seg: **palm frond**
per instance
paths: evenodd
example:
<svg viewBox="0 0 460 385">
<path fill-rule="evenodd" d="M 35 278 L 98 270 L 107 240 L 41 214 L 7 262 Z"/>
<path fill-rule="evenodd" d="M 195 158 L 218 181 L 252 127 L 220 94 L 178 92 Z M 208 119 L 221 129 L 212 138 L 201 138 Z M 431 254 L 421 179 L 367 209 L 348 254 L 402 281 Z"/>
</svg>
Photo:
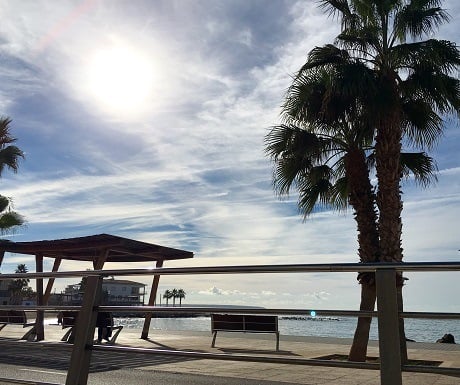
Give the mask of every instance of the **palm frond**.
<svg viewBox="0 0 460 385">
<path fill-rule="evenodd" d="M 18 147 L 10 145 L 0 150 L 0 176 L 3 171 L 5 166 L 9 168 L 12 171 L 16 173 L 18 169 L 19 165 L 18 158 L 24 158 L 24 153 Z"/>
<path fill-rule="evenodd" d="M 349 7 L 348 0 L 319 0 L 319 8 L 321 8 L 330 16 L 349 16 L 351 15 L 351 11 Z"/>
<path fill-rule="evenodd" d="M 425 0 L 413 0 L 404 6 L 395 16 L 393 25 L 394 33 L 400 42 L 404 42 L 407 35 L 409 35 L 414 38 L 419 38 L 424 35 L 427 36 L 439 28 L 440 25 L 450 20 L 449 14 L 443 9 L 439 7 L 441 1 Z"/>
<path fill-rule="evenodd" d="M 283 125 L 273 126 L 264 139 L 266 145 L 265 152 L 274 160 L 284 156 L 302 155 L 307 154 L 313 156 L 318 153 L 321 143 L 317 135 L 302 129 L 293 125 Z"/>
<path fill-rule="evenodd" d="M 378 38 L 378 27 L 366 25 L 358 29 L 354 26 L 353 26 L 348 29 L 344 29 L 337 37 L 335 43 L 343 48 L 351 50 L 360 57 L 365 58 L 372 56 L 372 54 L 379 51 L 380 42 Z"/>
<path fill-rule="evenodd" d="M 16 138 L 12 137 L 10 133 L 10 125 L 12 121 L 9 117 L 1 116 L 0 119 L 0 148 L 2 148 L 6 145 L 16 141 Z"/>
<path fill-rule="evenodd" d="M 402 105 L 403 113 L 404 137 L 417 147 L 422 148 L 426 146 L 431 149 L 439 140 L 442 135 L 443 129 L 443 120 L 433 109 L 431 104 L 425 99 L 410 99 Z"/>
<path fill-rule="evenodd" d="M 6 210 L 7 210 L 11 203 L 11 199 L 2 195 L 0 195 L 0 213 L 2 213 Z"/>
<path fill-rule="evenodd" d="M 347 50 L 342 50 L 334 45 L 332 44 L 328 44 L 322 47 L 316 47 L 310 51 L 308 56 L 307 61 L 301 68 L 300 72 L 313 68 L 318 67 L 326 67 L 336 64 L 342 64 L 346 63 L 350 61 L 350 56 Z"/>
<path fill-rule="evenodd" d="M 429 156 L 424 152 L 416 153 L 409 153 L 405 152 L 401 154 L 400 159 L 403 177 L 408 179 L 412 174 L 416 182 L 424 187 L 426 187 L 430 184 L 437 181 L 436 174 L 438 170 L 434 159 Z"/>
<path fill-rule="evenodd" d="M 456 69 L 460 64 L 460 52 L 454 42 L 444 40 L 430 39 L 425 41 L 401 44 L 393 47 L 391 51 L 392 60 L 396 67 L 411 70 L 435 69 L 447 74 Z"/>
<path fill-rule="evenodd" d="M 460 109 L 460 80 L 441 72 L 431 69 L 420 70 L 420 69 L 409 75 L 406 80 L 401 83 L 401 90 L 405 98 L 421 99 L 428 103 L 434 111 L 440 114 L 458 113 Z"/>
<path fill-rule="evenodd" d="M 299 198 L 298 205 L 300 212 L 304 214 L 304 218 L 305 217 L 312 213 L 316 206 L 321 206 L 326 207 L 331 204 L 331 191 L 332 185 L 328 179 L 321 179 L 313 183 L 306 179 L 302 179 L 299 184 L 298 188 L 299 192 Z"/>
<path fill-rule="evenodd" d="M 349 193 L 348 184 L 348 180 L 344 175 L 344 177 L 337 179 L 331 188 L 330 197 L 335 209 L 340 210 L 346 210 L 349 206 L 349 198 L 348 200 Z"/>
<path fill-rule="evenodd" d="M 17 212 L 11 211 L 0 215 L 0 234 L 5 235 L 3 234 L 8 234 L 13 233 L 16 229 L 16 228 L 24 225 L 25 221 L 23 217 L 19 214 Z"/>
</svg>

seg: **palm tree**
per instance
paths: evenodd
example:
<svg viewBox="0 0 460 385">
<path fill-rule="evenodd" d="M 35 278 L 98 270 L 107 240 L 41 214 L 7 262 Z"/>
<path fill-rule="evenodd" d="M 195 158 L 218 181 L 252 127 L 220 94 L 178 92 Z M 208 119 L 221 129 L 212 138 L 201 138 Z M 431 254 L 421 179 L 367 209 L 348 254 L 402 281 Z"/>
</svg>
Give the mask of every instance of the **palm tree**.
<svg viewBox="0 0 460 385">
<path fill-rule="evenodd" d="M 10 302 L 13 304 L 21 304 L 24 294 L 29 293 L 28 289 L 28 285 L 30 281 L 28 278 L 19 278 L 12 281 L 9 286 L 9 289 L 11 293 L 11 298 Z M 29 272 L 25 264 L 18 264 L 16 270 L 15 268 L 15 273 L 19 274 Z"/>
<path fill-rule="evenodd" d="M 357 98 L 350 98 L 337 90 L 342 89 L 335 84 L 343 78 L 341 72 L 318 70 L 311 70 L 294 79 L 293 85 L 289 89 L 283 109 L 283 119 L 289 123 L 274 127 L 266 138 L 266 151 L 275 162 L 274 181 L 275 191 L 280 195 L 288 194 L 293 183 L 299 192 L 299 207 L 304 216 L 310 215 L 318 203 L 342 210 L 349 204 L 354 208 L 358 231 L 359 257 L 361 262 L 376 262 L 380 260 L 380 252 L 374 189 L 370 181 L 369 168 L 375 163 L 373 155 L 373 128 L 369 125 Z M 401 159 L 404 175 L 409 176 L 412 172 L 417 181 L 426 184 L 431 180 L 435 168 L 431 158 L 423 153 L 405 153 Z M 365 360 L 366 354 L 371 318 L 360 317 L 350 356 L 351 360 Z M 373 310 L 375 305 L 375 289 L 373 274 L 362 274 L 358 277 L 361 284 L 361 310 Z"/>
<path fill-rule="evenodd" d="M 400 164 L 401 143 L 404 131 L 408 132 L 408 137 L 421 146 L 431 146 L 442 132 L 443 114 L 459 111 L 460 105 L 460 81 L 449 75 L 460 63 L 460 54 L 455 43 L 433 39 L 421 40 L 435 31 L 439 25 L 449 20 L 449 16 L 444 9 L 440 8 L 441 0 L 395 0 L 385 1 L 337 0 L 320 0 L 321 6 L 330 14 L 340 16 L 343 31 L 336 37 L 336 45 L 329 44 L 312 50 L 306 63 L 300 71 L 346 65 L 350 68 L 344 83 L 348 92 L 361 95 L 377 132 L 375 147 L 376 173 L 378 181 L 377 204 L 379 211 L 379 231 L 382 260 L 400 262 L 403 258 L 401 244 L 402 223 L 401 218 L 402 204 L 400 190 L 401 169 Z M 363 77 L 373 86 L 362 89 Z M 409 38 L 413 40 L 409 43 L 405 42 Z M 412 119 L 406 120 L 409 113 Z"/>
<path fill-rule="evenodd" d="M 168 306 L 169 299 L 173 296 L 171 291 L 168 289 L 164 291 L 163 298 L 167 299 L 166 300 L 166 306 Z"/>
<path fill-rule="evenodd" d="M 178 290 L 175 288 L 174 288 L 171 293 L 172 294 L 173 302 L 173 306 L 175 306 L 175 301 L 178 296 Z"/>
<path fill-rule="evenodd" d="M 23 152 L 17 147 L 11 144 L 15 142 L 17 138 L 11 137 L 10 130 L 11 119 L 7 117 L 0 117 L 0 177 L 6 167 L 16 173 L 19 165 L 18 162 L 19 158 L 24 158 Z M 12 202 L 11 198 L 0 195 L 0 234 L 6 234 L 14 230 L 18 226 L 23 225 L 25 221 L 23 217 L 12 209 Z"/>
<path fill-rule="evenodd" d="M 376 131 L 375 142 L 375 166 L 378 183 L 376 202 L 378 209 L 378 224 L 381 261 L 402 261 L 401 235 L 402 231 L 400 179 L 405 175 L 401 165 L 401 144 L 403 136 L 421 149 L 430 148 L 436 141 L 442 131 L 443 117 L 449 113 L 458 112 L 460 108 L 460 82 L 450 74 L 460 65 L 460 55 L 455 43 L 433 39 L 421 40 L 431 34 L 444 22 L 448 21 L 449 17 L 445 10 L 440 7 L 442 0 L 391 0 L 387 1 L 337 0 L 320 0 L 321 6 L 330 14 L 341 19 L 342 31 L 334 43 L 313 49 L 309 54 L 307 62 L 300 71 L 297 78 L 313 70 L 336 70 L 343 75 L 340 93 L 351 98 L 355 97 L 363 109 L 362 114 Z M 402 289 L 403 278 L 399 275 L 398 283 L 399 305 L 402 311 Z M 406 359 L 403 324 L 401 319 L 401 335 L 403 360 Z M 408 37 L 413 40 L 409 43 L 405 42 Z"/>
<path fill-rule="evenodd" d="M 185 299 L 186 292 L 182 289 L 178 289 L 177 292 L 177 298 L 178 296 L 180 303 L 180 305 L 181 307 L 182 299 Z"/>
</svg>

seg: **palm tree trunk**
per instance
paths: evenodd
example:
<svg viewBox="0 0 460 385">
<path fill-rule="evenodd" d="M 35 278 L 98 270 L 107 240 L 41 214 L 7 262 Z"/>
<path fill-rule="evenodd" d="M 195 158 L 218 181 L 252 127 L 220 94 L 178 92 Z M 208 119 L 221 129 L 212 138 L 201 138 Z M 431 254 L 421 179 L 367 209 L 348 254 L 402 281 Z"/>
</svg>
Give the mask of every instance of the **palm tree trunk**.
<svg viewBox="0 0 460 385">
<path fill-rule="evenodd" d="M 387 111 L 381 120 L 377 132 L 375 149 L 376 165 L 376 171 L 378 182 L 378 190 L 376 200 L 379 211 L 379 228 L 381 255 L 382 261 L 389 262 L 401 262 L 403 258 L 401 243 L 402 231 L 402 224 L 401 215 L 403 207 L 400 188 L 401 170 L 400 156 L 401 150 L 402 131 L 399 110 L 395 107 L 396 111 Z"/>
<path fill-rule="evenodd" d="M 375 196 L 372 185 L 369 178 L 369 171 L 366 163 L 365 152 L 361 149 L 350 150 L 345 158 L 345 166 L 348 180 L 351 187 L 349 198 L 350 203 L 354 209 L 358 233 L 358 241 L 359 247 L 358 251 L 360 262 L 377 262 L 379 259 L 379 236 L 377 226 L 377 214 L 375 208 Z M 349 360 L 352 361 L 364 362 L 366 359 L 370 326 L 373 317 L 359 317 L 353 341 L 349 355 Z M 360 310 L 367 311 L 373 311 L 375 306 L 376 299 L 375 278 L 374 274 L 370 273 L 359 273 L 358 278 L 361 285 L 361 297 Z"/>
<path fill-rule="evenodd" d="M 369 335 L 372 317 L 359 317 L 348 359 L 350 361 L 365 362 L 366 360 Z M 374 311 L 376 300 L 376 293 L 375 284 L 363 283 L 361 285 L 361 299 L 360 310 L 367 311 Z"/>
<path fill-rule="evenodd" d="M 381 113 L 377 131 L 375 150 L 376 162 L 376 172 L 378 181 L 377 204 L 379 211 L 379 228 L 381 255 L 381 260 L 385 262 L 403 262 L 403 251 L 401 242 L 402 234 L 402 222 L 401 215 L 403 207 L 400 188 L 401 172 L 400 154 L 401 152 L 402 130 L 400 107 L 397 103 L 385 106 Z M 386 100 L 400 101 L 395 81 L 389 76 L 383 75 L 381 85 L 382 95 L 386 96 Z M 404 327 L 404 320 L 400 317 L 399 326 L 401 357 L 402 363 L 407 362 L 407 351 Z M 403 279 L 401 274 L 397 276 L 398 311 L 403 310 L 402 291 Z"/>
</svg>

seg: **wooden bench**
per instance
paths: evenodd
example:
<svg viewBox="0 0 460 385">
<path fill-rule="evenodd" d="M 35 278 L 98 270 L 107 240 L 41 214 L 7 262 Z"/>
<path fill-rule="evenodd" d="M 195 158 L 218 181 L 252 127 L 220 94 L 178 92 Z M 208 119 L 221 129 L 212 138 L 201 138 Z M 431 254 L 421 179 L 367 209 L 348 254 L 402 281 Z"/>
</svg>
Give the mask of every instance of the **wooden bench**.
<svg viewBox="0 0 460 385">
<path fill-rule="evenodd" d="M 58 322 L 60 322 L 63 329 L 70 328 L 64 335 L 61 339 L 61 341 L 72 343 L 74 342 L 75 334 L 75 328 L 77 321 L 78 315 L 78 311 L 63 311 L 58 314 Z M 98 316 L 96 327 L 102 326 L 106 327 L 110 327 L 111 331 L 111 335 L 108 339 L 108 342 L 114 344 L 119 334 L 124 327 L 120 325 L 114 327 L 113 317 L 111 313 L 100 313 L 98 314 L 103 316 Z M 106 319 L 104 314 L 108 314 Z"/>
<path fill-rule="evenodd" d="M 217 334 L 217 332 L 232 332 L 255 333 L 276 333 L 276 350 L 279 351 L 279 341 L 278 318 L 277 316 L 265 315 L 252 315 L 230 314 L 211 314 L 211 330 L 213 334 L 213 338 L 211 346 L 214 347 Z"/>
<path fill-rule="evenodd" d="M 35 326 L 35 322 L 28 322 L 26 312 L 23 310 L 0 310 L 0 331 L 9 324 L 22 325 L 24 329 L 26 327 Z M 26 341 L 29 337 L 30 333 L 28 331 L 21 339 Z"/>
</svg>

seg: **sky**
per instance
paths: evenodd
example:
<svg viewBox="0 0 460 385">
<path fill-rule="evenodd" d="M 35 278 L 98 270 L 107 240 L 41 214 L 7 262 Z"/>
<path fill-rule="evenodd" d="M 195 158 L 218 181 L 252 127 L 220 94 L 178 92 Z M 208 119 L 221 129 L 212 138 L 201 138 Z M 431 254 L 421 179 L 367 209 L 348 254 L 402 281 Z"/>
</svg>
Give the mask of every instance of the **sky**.
<svg viewBox="0 0 460 385">
<path fill-rule="evenodd" d="M 164 0 L 148 1 L 88 0 L 84 1 L 0 0 L 0 114 L 12 117 L 12 132 L 25 155 L 17 174 L 5 171 L 0 180 L 0 193 L 13 198 L 15 209 L 27 218 L 27 225 L 6 238 L 15 241 L 56 239 L 106 233 L 195 252 L 193 259 L 168 263 L 164 267 L 313 263 L 339 263 L 358 262 L 355 222 L 351 211 L 343 213 L 321 210 L 304 221 L 296 206 L 296 194 L 279 201 L 272 189 L 272 165 L 264 153 L 264 138 L 270 127 L 280 122 L 280 105 L 294 73 L 302 66 L 310 49 L 332 42 L 339 31 L 339 22 L 323 14 L 316 1 L 272 0 Z M 359 289 L 354 272 L 321 274 L 168 276 L 160 279 L 160 292 L 176 287 L 186 291 L 185 304 L 215 304 L 254 305 L 278 308 L 335 309 L 358 309 Z M 429 153 L 438 161 L 438 182 L 427 190 L 408 182 L 403 184 L 403 242 L 405 261 L 459 261 L 460 187 L 459 122 L 450 119 L 436 148 Z M 459 273 L 410 273 L 405 292 L 406 310 L 460 312 L 460 303 L 452 300 L 452 293 L 460 292 Z M 453 19 L 441 28 L 435 37 L 460 42 L 460 3 L 454 0 L 444 2 Z M 34 271 L 34 259 L 20 255 L 6 255 L 0 272 L 11 273 L 20 262 Z M 86 264 L 65 262 L 62 270 L 85 270 Z M 77 280 L 57 280 L 56 291 Z M 149 285 L 151 277 L 134 278 Z M 45 269 L 50 270 L 52 261 L 45 261 Z M 128 267 L 110 263 L 107 268 Z M 132 267 L 152 267 L 142 263 Z"/>
</svg>

